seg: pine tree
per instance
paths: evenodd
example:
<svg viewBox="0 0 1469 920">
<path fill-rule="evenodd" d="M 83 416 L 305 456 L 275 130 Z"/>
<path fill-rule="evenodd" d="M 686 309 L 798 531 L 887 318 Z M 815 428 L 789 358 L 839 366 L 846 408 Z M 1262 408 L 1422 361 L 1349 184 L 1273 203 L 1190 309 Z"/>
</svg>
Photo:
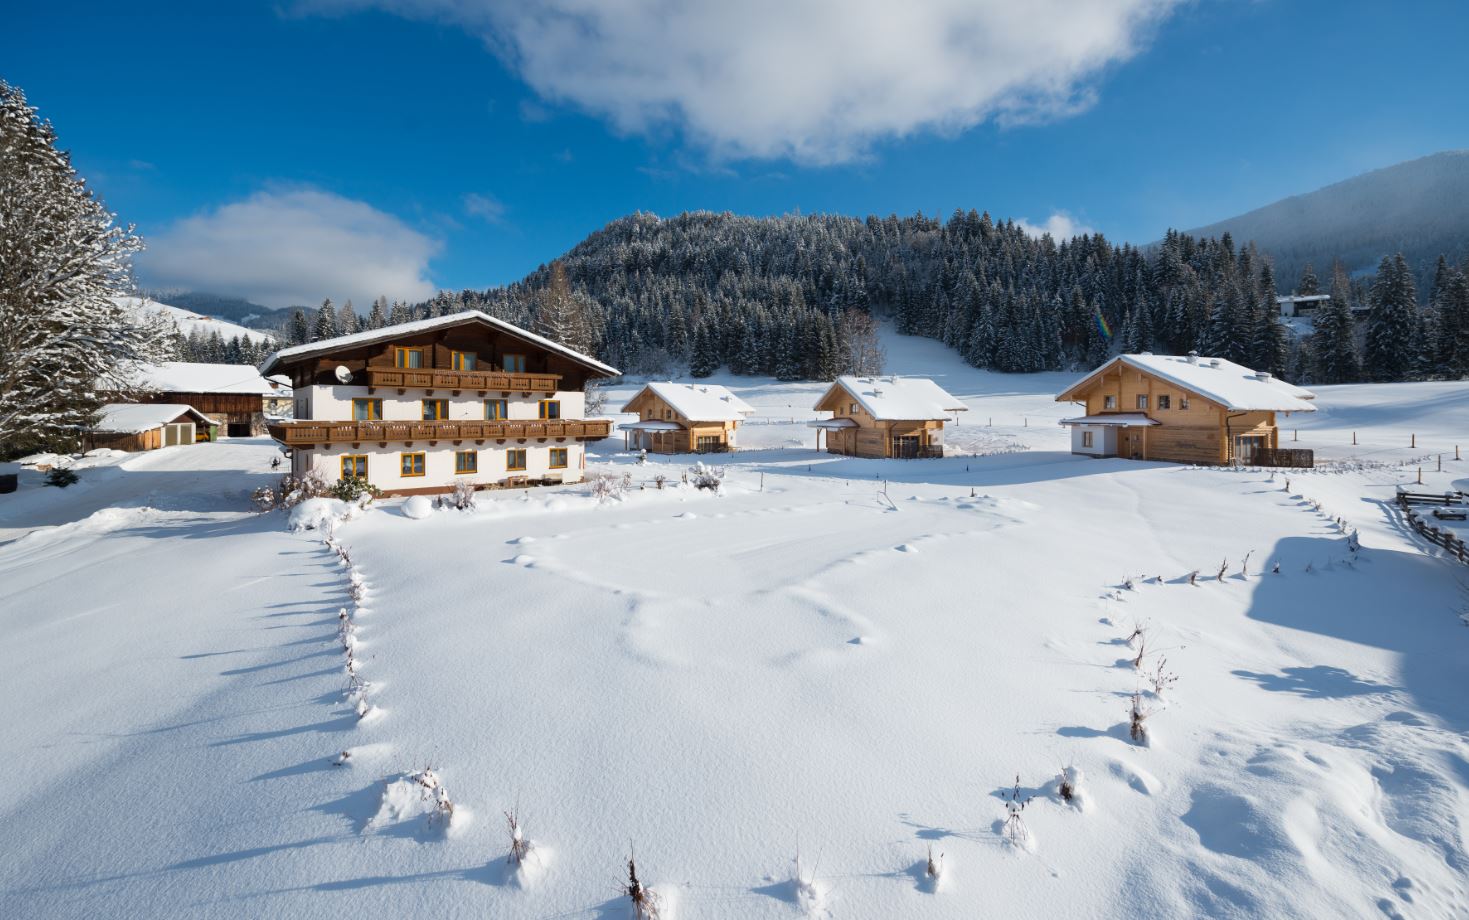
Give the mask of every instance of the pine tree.
<svg viewBox="0 0 1469 920">
<path fill-rule="evenodd" d="M 359 321 L 350 299 L 347 299 L 338 310 L 336 327 L 339 335 L 347 335 L 357 332 L 359 328 Z"/>
<path fill-rule="evenodd" d="M 1363 372 L 1370 380 L 1382 382 L 1404 381 L 1413 368 L 1419 336 L 1416 296 L 1411 272 L 1402 253 L 1390 257 L 1383 258 L 1371 290 L 1372 309 L 1368 319 L 1368 327 L 1363 359 Z"/>
<path fill-rule="evenodd" d="M 721 366 L 709 325 L 706 321 L 700 321 L 696 327 L 693 350 L 689 369 L 690 375 L 696 378 L 708 378 Z"/>
<path fill-rule="evenodd" d="M 324 300 L 318 311 L 311 335 L 311 341 L 317 341 L 335 338 L 337 334 L 336 315 L 330 298 Z"/>
<path fill-rule="evenodd" d="M 1320 293 L 1320 284 L 1311 264 L 1307 263 L 1304 267 L 1301 277 L 1296 287 L 1295 294 L 1303 296 L 1316 295 Z"/>
<path fill-rule="evenodd" d="M 1469 374 L 1469 280 L 1462 271 L 1451 270 L 1444 281 L 1440 295 L 1439 316 L 1439 333 L 1440 373 L 1453 379 L 1460 379 Z"/>
<path fill-rule="evenodd" d="M 0 456 L 43 448 L 74 447 L 78 431 L 93 421 L 105 391 L 130 389 L 127 371 L 133 362 L 164 360 L 176 339 L 165 321 L 147 318 L 114 298 L 127 292 L 131 255 L 142 247 L 131 227 L 121 227 L 73 169 L 68 155 L 57 149 L 54 131 L 28 104 L 22 91 L 0 80 Z"/>
<path fill-rule="evenodd" d="M 308 343 L 311 337 L 310 326 L 303 309 L 297 308 L 293 312 L 286 326 L 285 335 L 288 345 L 296 345 Z"/>
<path fill-rule="evenodd" d="M 534 332 L 580 353 L 589 354 L 595 349 L 586 303 L 572 291 L 564 267 L 558 262 L 552 264 L 549 282 L 538 294 Z"/>
<path fill-rule="evenodd" d="M 380 296 L 373 301 L 366 325 L 368 329 L 373 330 L 383 328 L 387 323 L 387 297 Z"/>
<path fill-rule="evenodd" d="M 1359 378 L 1360 372 L 1355 340 L 1355 325 L 1351 307 L 1351 285 L 1344 268 L 1338 263 L 1334 268 L 1330 298 L 1316 311 L 1311 346 L 1313 378 L 1317 383 L 1332 384 L 1354 382 Z"/>
</svg>

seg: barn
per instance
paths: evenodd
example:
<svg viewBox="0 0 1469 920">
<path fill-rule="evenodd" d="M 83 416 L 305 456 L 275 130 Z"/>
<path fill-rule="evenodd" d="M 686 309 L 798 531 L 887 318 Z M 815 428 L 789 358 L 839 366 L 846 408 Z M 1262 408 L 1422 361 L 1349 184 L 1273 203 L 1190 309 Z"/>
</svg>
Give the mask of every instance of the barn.
<svg viewBox="0 0 1469 920">
<path fill-rule="evenodd" d="M 128 394 L 139 401 L 161 404 L 184 404 L 207 416 L 220 426 L 220 433 L 230 437 L 246 437 L 266 433 L 265 417 L 289 414 L 293 393 L 287 377 L 264 377 L 255 366 L 185 362 L 164 362 L 160 364 L 140 366 L 132 376 L 131 384 L 142 395 Z"/>
</svg>

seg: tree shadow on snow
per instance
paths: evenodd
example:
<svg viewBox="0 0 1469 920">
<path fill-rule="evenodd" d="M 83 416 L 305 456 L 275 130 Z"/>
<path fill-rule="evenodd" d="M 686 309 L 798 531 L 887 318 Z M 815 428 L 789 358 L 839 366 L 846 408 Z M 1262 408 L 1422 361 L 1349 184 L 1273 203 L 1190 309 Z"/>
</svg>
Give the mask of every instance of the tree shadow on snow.
<svg viewBox="0 0 1469 920">
<path fill-rule="evenodd" d="M 1310 698 L 1329 699 L 1396 691 L 1396 687 L 1359 678 L 1344 669 L 1332 666 L 1319 665 L 1312 667 L 1297 666 L 1283 668 L 1280 674 L 1256 673 L 1241 669 L 1232 671 L 1234 675 L 1256 682 L 1261 688 L 1269 691 L 1293 693 Z"/>
</svg>

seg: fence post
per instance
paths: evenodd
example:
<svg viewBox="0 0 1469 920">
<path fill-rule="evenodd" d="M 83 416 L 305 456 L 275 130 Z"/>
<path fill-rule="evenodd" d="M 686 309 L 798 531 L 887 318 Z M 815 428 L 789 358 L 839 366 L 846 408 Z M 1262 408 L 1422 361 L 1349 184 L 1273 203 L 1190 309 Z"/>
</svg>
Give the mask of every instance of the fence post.
<svg viewBox="0 0 1469 920">
<path fill-rule="evenodd" d="M 1353 438 L 1352 442 L 1353 446 L 1357 446 L 1357 434 L 1354 430 L 1353 434 Z"/>
<path fill-rule="evenodd" d="M 1416 449 L 1416 435 L 1415 433 L 1411 435 L 1410 447 Z"/>
<path fill-rule="evenodd" d="M 1422 469 L 1421 464 L 1418 468 L 1417 479 L 1417 484 L 1422 484 Z"/>
</svg>

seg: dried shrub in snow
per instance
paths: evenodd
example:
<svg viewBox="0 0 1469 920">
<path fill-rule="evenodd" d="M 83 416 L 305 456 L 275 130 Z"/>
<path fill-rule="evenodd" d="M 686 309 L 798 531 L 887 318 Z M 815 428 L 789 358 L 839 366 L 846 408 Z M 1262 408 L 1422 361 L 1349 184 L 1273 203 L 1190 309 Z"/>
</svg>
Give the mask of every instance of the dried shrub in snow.
<svg viewBox="0 0 1469 920">
<path fill-rule="evenodd" d="M 808 866 L 803 860 L 798 847 L 794 862 L 794 870 L 791 882 L 792 890 L 797 904 L 804 912 L 811 914 L 822 910 L 826 891 L 817 880 L 814 866 Z"/>
<path fill-rule="evenodd" d="M 1129 576 L 1124 578 L 1120 586 L 1125 590 L 1131 591 L 1135 589 L 1134 580 Z"/>
<path fill-rule="evenodd" d="M 925 877 L 932 890 L 937 891 L 941 884 L 944 872 L 944 856 L 942 852 L 935 858 L 931 842 L 928 846 L 925 870 Z"/>
<path fill-rule="evenodd" d="M 1216 576 L 1216 580 L 1222 582 L 1227 571 L 1228 562 L 1227 558 L 1222 561 Z"/>
<path fill-rule="evenodd" d="M 1138 627 L 1134 633 L 1134 638 L 1129 638 L 1129 645 L 1136 650 L 1137 653 L 1131 664 L 1135 670 L 1140 670 L 1147 651 L 1147 635 L 1145 627 Z"/>
<path fill-rule="evenodd" d="M 251 501 L 254 508 L 261 513 L 272 511 L 277 507 L 278 499 L 275 490 L 267 486 L 256 488 L 251 494 Z"/>
<path fill-rule="evenodd" d="M 452 822 L 455 812 L 455 807 L 441 781 L 430 767 L 426 766 L 422 771 L 412 774 L 409 778 L 420 790 L 420 797 L 431 806 L 428 817 L 429 824 L 440 824 L 446 827 Z"/>
<path fill-rule="evenodd" d="M 1245 554 L 1241 564 L 1241 577 L 1248 577 L 1248 564 L 1250 557 L 1253 553 L 1253 549 Z"/>
<path fill-rule="evenodd" d="M 332 497 L 332 487 L 320 473 L 313 470 L 299 478 L 289 475 L 282 478 L 277 491 L 279 496 L 279 507 L 290 509 L 310 498 Z"/>
<path fill-rule="evenodd" d="M 350 750 L 342 750 L 332 761 L 333 766 L 341 766 L 346 765 L 351 760 L 352 755 Z"/>
<path fill-rule="evenodd" d="M 657 892 L 645 887 L 638 879 L 634 853 L 628 860 L 628 882 L 621 890 L 629 899 L 634 920 L 659 920 L 659 900 Z"/>
<path fill-rule="evenodd" d="M 504 813 L 507 823 L 510 840 L 509 854 L 507 862 L 518 867 L 522 865 L 531 852 L 531 843 L 524 835 L 519 819 L 517 807 Z"/>
<path fill-rule="evenodd" d="M 660 473 L 654 476 L 654 481 L 658 490 L 664 490 L 668 477 L 664 473 Z"/>
<path fill-rule="evenodd" d="M 1006 814 L 1001 830 L 1004 840 L 1012 846 L 1029 851 L 1034 849 L 1034 840 L 1022 817 L 1024 809 L 1032 801 L 1030 797 L 1021 798 L 1019 775 L 1017 773 L 1014 789 L 1005 799 Z"/>
<path fill-rule="evenodd" d="M 1281 568 L 1281 563 L 1277 560 L 1272 567 L 1272 574 L 1280 574 Z"/>
<path fill-rule="evenodd" d="M 1178 680 L 1177 675 L 1166 670 L 1166 656 L 1160 655 L 1153 670 L 1144 675 L 1153 689 L 1155 696 L 1161 698 L 1165 690 L 1171 688 Z"/>
<path fill-rule="evenodd" d="M 1057 792 L 1064 803 L 1071 804 L 1075 796 L 1075 787 L 1067 770 L 1063 769 L 1058 775 L 1057 784 Z"/>
<path fill-rule="evenodd" d="M 1188 583 L 1192 586 L 1197 586 L 1197 580 L 1200 573 L 1197 569 L 1188 574 Z"/>
<path fill-rule="evenodd" d="M 698 489 L 702 490 L 719 491 L 722 487 L 722 482 L 725 475 L 725 468 L 709 466 L 701 461 L 690 467 L 688 473 L 690 482 Z"/>
<path fill-rule="evenodd" d="M 1131 698 L 1129 733 L 1132 740 L 1139 744 L 1148 745 L 1148 732 L 1146 721 L 1152 712 L 1143 704 L 1141 691 L 1135 691 Z"/>
</svg>

